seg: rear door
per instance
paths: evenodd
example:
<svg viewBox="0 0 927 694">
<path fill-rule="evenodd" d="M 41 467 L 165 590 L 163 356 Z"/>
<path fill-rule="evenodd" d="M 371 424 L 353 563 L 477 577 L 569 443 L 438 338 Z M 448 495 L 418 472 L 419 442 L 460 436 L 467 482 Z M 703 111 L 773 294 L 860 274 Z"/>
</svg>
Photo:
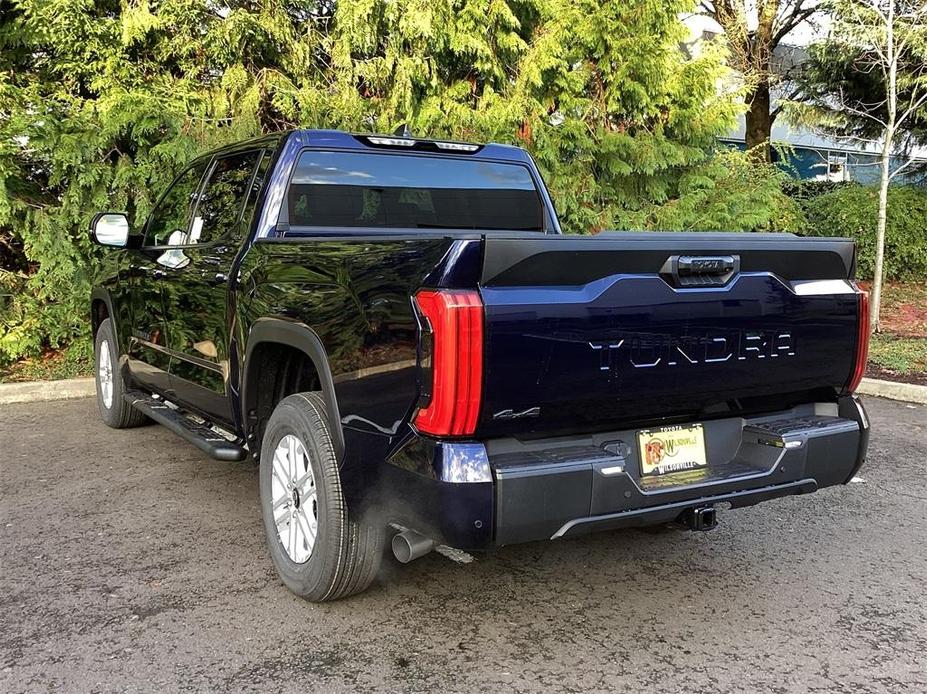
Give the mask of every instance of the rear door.
<svg viewBox="0 0 927 694">
<path fill-rule="evenodd" d="M 228 299 L 234 264 L 247 230 L 254 202 L 253 188 L 261 183 L 254 177 L 263 154 L 260 149 L 216 156 L 209 167 L 187 234 L 176 247 L 176 262 L 165 268 L 162 284 L 167 347 L 173 358 L 170 367 L 171 387 L 178 401 L 212 418 L 228 421 L 232 418 L 227 391 L 229 372 L 229 333 L 230 319 Z"/>
<path fill-rule="evenodd" d="M 610 233 L 596 237 L 486 238 L 481 292 L 485 304 L 486 362 L 481 428 L 482 433 L 576 433 L 618 423 L 690 421 L 750 411 L 769 411 L 820 398 L 829 399 L 845 387 L 854 366 L 860 298 L 852 282 L 853 248 L 851 241 L 800 238 L 789 235 L 742 234 Z"/>
</svg>

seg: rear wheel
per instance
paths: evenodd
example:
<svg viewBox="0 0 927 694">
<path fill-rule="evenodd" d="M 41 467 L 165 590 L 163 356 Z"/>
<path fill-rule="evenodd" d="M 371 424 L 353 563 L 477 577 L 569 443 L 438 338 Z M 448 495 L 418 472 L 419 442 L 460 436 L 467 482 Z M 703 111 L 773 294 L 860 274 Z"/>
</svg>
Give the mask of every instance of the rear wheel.
<svg viewBox="0 0 927 694">
<path fill-rule="evenodd" d="M 128 428 L 142 425 L 147 417 L 124 401 L 125 385 L 118 364 L 118 354 L 112 323 L 108 318 L 98 329 L 95 342 L 96 390 L 98 406 L 103 422 L 113 428 Z"/>
<path fill-rule="evenodd" d="M 294 593 L 314 602 L 333 600 L 360 592 L 370 585 L 378 570 L 385 536 L 384 528 L 360 522 L 348 517 L 323 399 L 318 392 L 290 395 L 277 405 L 264 432 L 260 460 L 260 497 L 266 537 L 272 560 L 282 580 Z"/>
</svg>

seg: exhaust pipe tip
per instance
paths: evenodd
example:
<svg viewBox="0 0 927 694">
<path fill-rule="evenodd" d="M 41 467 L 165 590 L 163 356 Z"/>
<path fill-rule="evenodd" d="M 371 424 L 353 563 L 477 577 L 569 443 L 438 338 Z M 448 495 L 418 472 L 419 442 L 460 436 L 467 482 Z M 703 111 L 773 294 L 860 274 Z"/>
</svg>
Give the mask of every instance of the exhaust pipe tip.
<svg viewBox="0 0 927 694">
<path fill-rule="evenodd" d="M 396 559 L 401 563 L 406 564 L 427 554 L 433 550 L 435 546 L 434 541 L 412 530 L 405 530 L 393 536 L 391 544 L 392 551 Z"/>
</svg>

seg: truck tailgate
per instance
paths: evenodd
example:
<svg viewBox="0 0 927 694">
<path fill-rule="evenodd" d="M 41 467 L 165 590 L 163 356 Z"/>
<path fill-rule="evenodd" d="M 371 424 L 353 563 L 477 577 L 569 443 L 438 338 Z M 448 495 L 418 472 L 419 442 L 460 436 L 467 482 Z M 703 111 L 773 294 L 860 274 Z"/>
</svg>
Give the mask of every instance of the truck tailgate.
<svg viewBox="0 0 927 694">
<path fill-rule="evenodd" d="M 670 233 L 608 233 L 592 237 L 486 236 L 480 289 L 485 307 L 485 356 L 484 397 L 479 430 L 482 434 L 554 434 L 561 431 L 593 430 L 604 423 L 671 422 L 782 408 L 821 397 L 831 397 L 846 386 L 854 367 L 859 313 L 858 293 L 850 279 L 855 271 L 852 241 L 803 238 L 782 234 Z"/>
</svg>

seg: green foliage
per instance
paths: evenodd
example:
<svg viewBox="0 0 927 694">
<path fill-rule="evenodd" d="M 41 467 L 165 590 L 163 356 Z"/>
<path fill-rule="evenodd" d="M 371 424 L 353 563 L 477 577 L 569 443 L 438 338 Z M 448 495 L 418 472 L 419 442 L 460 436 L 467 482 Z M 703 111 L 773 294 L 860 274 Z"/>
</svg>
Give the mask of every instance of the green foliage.
<svg viewBox="0 0 927 694">
<path fill-rule="evenodd" d="M 808 223 L 807 234 L 818 236 L 853 237 L 858 243 L 858 275 L 862 278 L 872 278 L 874 270 L 875 244 L 878 204 L 878 188 L 855 185 L 847 185 L 808 200 L 803 204 Z M 894 186 L 889 189 L 885 260 L 887 278 L 895 280 L 923 280 L 927 274 L 927 190 L 909 186 Z"/>
<path fill-rule="evenodd" d="M 299 126 L 386 132 L 405 122 L 418 134 L 519 144 L 534 154 L 551 188 L 566 231 L 585 233 L 616 227 L 659 229 L 781 229 L 800 225 L 798 209 L 780 193 L 778 172 L 749 166 L 741 153 L 716 150 L 716 138 L 729 130 L 739 107 L 738 95 L 718 92 L 725 61 L 722 47 L 710 45 L 694 58 L 679 49 L 687 34 L 678 16 L 694 8 L 694 0 L 622 3 L 599 0 L 347 0 L 331 3 L 306 0 L 228 1 L 217 5 L 201 0 L 0 0 L 0 363 L 88 337 L 88 294 L 103 253 L 89 243 L 85 229 L 93 211 L 126 210 L 135 225 L 141 224 L 157 196 L 184 162 L 203 150 L 261 133 Z"/>
<path fill-rule="evenodd" d="M 901 374 L 922 374 L 927 373 L 927 338 L 906 338 L 884 333 L 875 333 L 870 337 L 869 354 L 869 361 L 887 370 Z"/>
<path fill-rule="evenodd" d="M 35 358 L 25 358 L 0 367 L 0 383 L 45 380 L 55 380 L 93 376 L 93 354 L 92 345 L 89 340 L 77 340 L 63 350 L 45 352 Z"/>
<path fill-rule="evenodd" d="M 229 59 L 231 45 L 245 29 L 234 21 L 234 11 L 225 21 L 209 11 L 205 1 L 169 0 L 159 3 L 156 15 L 145 0 L 124 7 L 118 2 L 87 2 L 83 0 L 3 0 L 0 35 L 0 246 L 11 258 L 0 269 L 0 362 L 87 337 L 89 292 L 102 253 L 90 243 L 85 229 L 94 210 L 126 210 L 136 224 L 141 224 L 160 192 L 182 163 L 204 149 L 261 132 L 253 95 L 273 74 L 252 66 L 251 78 L 225 87 L 222 81 L 253 58 L 246 50 Z M 254 13 L 248 40 L 261 45 L 263 13 Z"/>
<path fill-rule="evenodd" d="M 859 184 L 847 181 L 832 181 L 808 179 L 788 179 L 783 182 L 782 188 L 782 192 L 792 199 L 803 203 L 824 194 L 847 187 Z"/>
<path fill-rule="evenodd" d="M 750 160 L 747 154 L 734 149 L 719 152 L 704 163 L 682 174 L 678 180 L 679 196 L 662 204 L 653 204 L 637 213 L 626 213 L 618 227 L 674 231 L 693 230 L 758 231 L 801 231 L 805 226 L 805 218 L 800 205 L 783 192 L 788 177 L 774 165 L 758 163 Z"/>
</svg>

